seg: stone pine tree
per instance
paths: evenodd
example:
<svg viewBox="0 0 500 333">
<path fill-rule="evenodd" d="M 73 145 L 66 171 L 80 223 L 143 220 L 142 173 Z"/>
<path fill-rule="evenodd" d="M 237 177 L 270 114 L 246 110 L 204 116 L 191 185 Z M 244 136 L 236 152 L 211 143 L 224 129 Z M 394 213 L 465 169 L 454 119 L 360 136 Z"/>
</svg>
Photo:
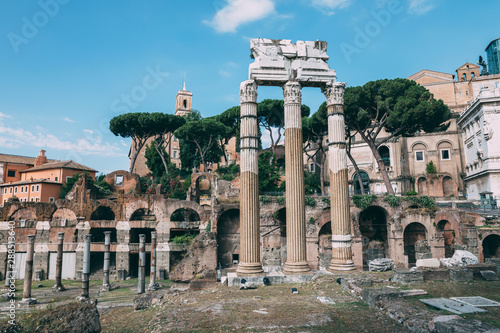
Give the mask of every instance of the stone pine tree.
<svg viewBox="0 0 500 333">
<path fill-rule="evenodd" d="M 220 137 L 227 137 L 227 132 L 230 131 L 229 127 L 225 125 L 213 117 L 192 121 L 188 121 L 175 132 L 175 134 L 178 138 L 182 139 L 181 144 L 181 158 L 183 166 L 188 167 L 197 167 L 199 161 L 206 169 L 210 163 L 219 163 L 223 153 L 223 151 L 220 146 Z M 198 160 L 192 157 L 196 155 L 200 158 Z"/>
<path fill-rule="evenodd" d="M 410 136 L 419 131 L 429 132 L 444 131 L 450 124 L 445 122 L 451 118 L 451 112 L 442 100 L 436 100 L 430 92 L 413 81 L 405 79 L 386 79 L 369 82 L 362 86 L 346 88 L 344 99 L 344 106 L 345 120 L 351 130 L 358 132 L 369 147 L 375 158 L 387 190 L 389 194 L 394 195 L 391 183 L 378 149 L 381 145 L 399 136 Z M 388 135 L 380 135 L 383 131 Z"/>
<path fill-rule="evenodd" d="M 258 103 L 258 119 L 259 125 L 269 132 L 271 142 L 270 146 L 272 154 L 275 155 L 275 150 L 283 135 L 284 131 L 284 100 L 266 99 Z M 310 113 L 310 108 L 305 105 L 301 105 L 301 117 L 308 117 Z M 273 132 L 275 128 L 277 137 L 275 139 Z"/>
<path fill-rule="evenodd" d="M 315 165 L 319 171 L 320 181 L 320 189 L 323 196 L 325 194 L 324 183 L 324 168 L 326 157 L 326 152 L 328 148 L 325 144 L 328 133 L 328 122 L 326 102 L 321 104 L 317 111 L 309 117 L 302 118 L 303 130 L 304 152 Z"/>
<path fill-rule="evenodd" d="M 225 150 L 225 146 L 231 138 L 235 137 L 237 142 L 236 143 L 237 148 L 239 147 L 240 125 L 240 120 L 239 122 L 240 114 L 240 106 L 235 106 L 228 109 L 219 115 L 214 118 L 223 124 L 228 127 L 228 130 L 225 134 L 225 136 L 219 136 L 219 144 L 223 152 L 223 156 L 226 163 L 228 162 L 227 157 Z"/>
<path fill-rule="evenodd" d="M 114 135 L 123 137 L 124 138 L 131 138 L 133 143 L 133 149 L 131 149 L 129 172 L 133 173 L 133 171 L 138 154 L 146 142 L 154 133 L 154 125 L 151 121 L 150 113 L 138 113 L 128 113 L 117 116 L 111 119 L 110 124 L 110 130 Z"/>
</svg>

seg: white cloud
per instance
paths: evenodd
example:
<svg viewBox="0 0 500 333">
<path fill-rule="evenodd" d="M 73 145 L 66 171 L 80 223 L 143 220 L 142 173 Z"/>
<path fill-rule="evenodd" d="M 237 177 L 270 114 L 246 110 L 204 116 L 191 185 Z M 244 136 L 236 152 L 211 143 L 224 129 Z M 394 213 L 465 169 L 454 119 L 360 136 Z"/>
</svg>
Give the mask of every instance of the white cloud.
<svg viewBox="0 0 500 333">
<path fill-rule="evenodd" d="M 1 112 L 0 113 L 0 120 L 9 118 L 13 118 L 9 115 L 5 114 Z"/>
<path fill-rule="evenodd" d="M 273 0 L 227 0 L 227 4 L 222 9 L 218 10 L 211 21 L 202 21 L 206 24 L 210 25 L 218 32 L 224 33 L 229 32 L 235 32 L 240 25 L 262 19 L 275 12 L 275 8 Z"/>
<path fill-rule="evenodd" d="M 125 155 L 117 145 L 114 145 L 108 142 L 102 142 L 101 137 L 97 136 L 78 139 L 75 142 L 62 140 L 52 134 L 47 134 L 43 133 L 33 134 L 32 132 L 19 128 L 14 128 L 0 125 L 0 146 L 11 148 L 19 148 L 25 146 L 33 146 L 41 148 L 67 151 L 71 151 L 76 156 L 85 156 L 90 155 L 109 156 L 116 157 Z"/>
<path fill-rule="evenodd" d="M 63 120 L 67 122 L 73 123 L 77 122 L 73 120 L 68 117 L 64 117 Z"/>
<path fill-rule="evenodd" d="M 409 0 L 409 8 L 408 10 L 410 14 L 414 14 L 419 15 L 427 13 L 435 7 L 435 4 L 433 0 Z"/>
<path fill-rule="evenodd" d="M 353 0 L 312 0 L 312 5 L 326 13 L 328 15 L 332 15 L 336 12 L 333 11 L 337 9 L 342 9 L 347 7 L 351 5 L 352 1 Z"/>
</svg>

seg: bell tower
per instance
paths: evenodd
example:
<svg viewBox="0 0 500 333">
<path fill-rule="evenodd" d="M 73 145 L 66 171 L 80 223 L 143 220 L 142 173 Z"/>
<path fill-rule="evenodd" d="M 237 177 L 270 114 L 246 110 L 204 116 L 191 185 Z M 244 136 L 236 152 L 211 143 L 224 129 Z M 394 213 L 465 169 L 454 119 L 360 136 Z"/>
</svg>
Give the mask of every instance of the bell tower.
<svg viewBox="0 0 500 333">
<path fill-rule="evenodd" d="M 175 115 L 182 116 L 186 115 L 190 113 L 192 109 L 192 92 L 190 92 L 186 90 L 185 82 L 184 81 L 183 88 L 183 89 L 178 91 L 176 98 L 176 106 Z"/>
</svg>

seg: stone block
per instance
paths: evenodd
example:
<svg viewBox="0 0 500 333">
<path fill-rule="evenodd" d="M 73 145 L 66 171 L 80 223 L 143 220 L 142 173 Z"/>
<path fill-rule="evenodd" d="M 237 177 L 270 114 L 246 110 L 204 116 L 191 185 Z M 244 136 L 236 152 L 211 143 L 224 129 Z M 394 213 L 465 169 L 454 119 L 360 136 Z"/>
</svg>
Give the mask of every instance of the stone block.
<svg viewBox="0 0 500 333">
<path fill-rule="evenodd" d="M 450 279 L 450 270 L 448 269 L 425 269 L 427 270 L 423 270 L 424 277 L 424 281 L 446 281 Z"/>
<path fill-rule="evenodd" d="M 416 265 L 419 269 L 421 267 L 430 268 L 439 268 L 440 266 L 441 265 L 439 260 L 435 258 L 432 258 L 428 259 L 419 259 L 416 261 Z"/>
<path fill-rule="evenodd" d="M 490 281 L 498 281 L 498 277 L 495 271 L 487 270 L 483 271 L 480 271 L 480 273 L 485 280 Z"/>
<path fill-rule="evenodd" d="M 42 270 L 36 270 L 35 273 L 35 281 L 40 281 L 44 280 L 44 271 Z"/>
<path fill-rule="evenodd" d="M 492 270 L 492 271 L 496 271 L 496 266 L 495 264 L 487 263 L 481 263 L 477 264 L 469 265 L 466 268 L 472 271 L 474 279 L 478 279 L 483 280 L 483 278 L 481 274 L 481 271 Z"/>
<path fill-rule="evenodd" d="M 168 275 L 166 269 L 160 269 L 159 272 L 159 280 L 166 280 L 168 279 Z"/>
<path fill-rule="evenodd" d="M 393 259 L 381 258 L 380 258 L 373 260 L 369 261 L 369 271 L 374 271 L 383 272 L 388 270 L 392 270 L 394 267 L 394 263 Z"/>
<path fill-rule="evenodd" d="M 494 264 L 496 265 L 496 269 L 497 275 L 500 275 L 500 258 L 486 258 L 485 261 L 485 263 Z"/>
<path fill-rule="evenodd" d="M 415 283 L 420 283 L 424 282 L 423 272 L 421 271 L 415 270 L 417 271 L 413 271 L 406 269 L 399 269 L 397 270 L 393 270 L 393 272 L 392 281 L 395 282 L 404 284 Z"/>
<path fill-rule="evenodd" d="M 382 301 L 398 299 L 403 297 L 403 293 L 397 290 L 388 288 L 383 288 L 381 289 L 364 289 L 362 292 L 362 299 L 368 304 L 375 307 L 377 302 Z"/>
<path fill-rule="evenodd" d="M 456 318 L 458 319 L 436 320 L 435 323 L 435 331 L 439 333 L 463 333 L 478 332 L 476 333 L 485 332 L 499 332 L 498 328 L 486 323 L 473 319 L 468 319 Z"/>
<path fill-rule="evenodd" d="M 124 281 L 126 278 L 126 270 L 122 269 L 118 269 L 117 272 L 117 280 Z"/>
<path fill-rule="evenodd" d="M 466 269 L 451 269 L 450 272 L 450 278 L 452 281 L 461 282 L 469 282 L 473 280 L 473 274 L 472 270 Z"/>
</svg>

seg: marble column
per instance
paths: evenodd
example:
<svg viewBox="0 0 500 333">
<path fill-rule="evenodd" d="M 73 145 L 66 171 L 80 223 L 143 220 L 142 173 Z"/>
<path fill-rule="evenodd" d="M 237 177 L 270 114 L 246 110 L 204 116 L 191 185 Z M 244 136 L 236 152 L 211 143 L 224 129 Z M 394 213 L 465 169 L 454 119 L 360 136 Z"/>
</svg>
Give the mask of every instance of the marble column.
<svg viewBox="0 0 500 333">
<path fill-rule="evenodd" d="M 240 177 L 240 251 L 239 264 L 237 270 L 237 276 L 246 276 L 259 275 L 263 274 L 262 264 L 260 258 L 260 221 L 259 198 L 258 175 L 258 147 L 259 138 L 257 114 L 257 84 L 252 80 L 248 80 L 241 83 L 240 90 L 240 100 L 241 104 L 240 119 L 240 166 L 241 170 Z"/>
<path fill-rule="evenodd" d="M 148 286 L 148 290 L 156 290 L 156 245 L 157 235 L 155 231 L 154 231 L 152 232 L 151 233 L 151 248 L 150 277 L 150 281 Z"/>
<path fill-rule="evenodd" d="M 34 253 L 34 249 L 35 235 L 28 235 L 28 241 L 27 252 L 25 272 L 22 303 L 31 304 L 36 303 L 35 299 L 31 298 L 32 282 L 33 269 Z"/>
<path fill-rule="evenodd" d="M 145 265 L 146 261 L 145 244 L 145 235 L 140 233 L 139 238 L 139 257 L 138 278 L 138 294 L 141 294 L 145 292 Z"/>
<path fill-rule="evenodd" d="M 103 284 L 101 290 L 105 291 L 109 291 L 110 289 L 109 278 L 110 256 L 110 241 L 111 231 L 106 231 L 104 232 L 105 238 L 105 244 L 104 255 L 103 280 Z"/>
<path fill-rule="evenodd" d="M 345 126 L 344 115 L 343 111 L 345 83 L 335 82 L 328 83 L 324 92 L 327 99 L 328 125 L 328 134 L 330 182 L 332 241 L 332 259 L 328 268 L 329 271 L 338 271 L 351 270 L 355 269 L 352 257 L 350 210 L 348 180 L 348 173 L 346 149 Z"/>
<path fill-rule="evenodd" d="M 82 281 L 82 293 L 80 297 L 78 298 L 81 300 L 85 300 L 89 298 L 89 288 L 90 266 L 90 255 L 91 235 L 89 234 L 85 234 L 84 237 L 84 249 L 83 258 Z"/>
<path fill-rule="evenodd" d="M 62 232 L 58 233 L 58 245 L 57 249 L 56 266 L 56 282 L 53 288 L 54 291 L 64 291 L 65 289 L 63 285 L 62 284 L 62 272 L 63 250 L 64 234 L 65 233 Z"/>
<path fill-rule="evenodd" d="M 301 109 L 301 85 L 297 82 L 290 81 L 283 87 L 284 105 L 285 129 L 285 161 L 286 183 L 286 228 L 287 250 L 287 260 L 283 270 L 285 274 L 312 274 L 307 261 L 306 238 L 305 202 L 303 152 Z"/>
</svg>

